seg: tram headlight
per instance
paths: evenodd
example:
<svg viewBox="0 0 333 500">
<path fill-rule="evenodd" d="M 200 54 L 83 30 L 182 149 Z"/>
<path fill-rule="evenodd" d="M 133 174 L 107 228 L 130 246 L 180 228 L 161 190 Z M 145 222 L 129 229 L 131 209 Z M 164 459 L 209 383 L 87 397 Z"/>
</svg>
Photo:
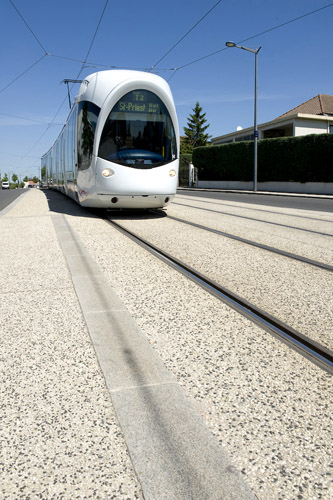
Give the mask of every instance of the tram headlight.
<svg viewBox="0 0 333 500">
<path fill-rule="evenodd" d="M 114 171 L 113 170 L 109 168 L 106 168 L 101 171 L 103 172 L 101 172 L 103 177 L 112 177 L 110 176 L 114 175 Z"/>
<path fill-rule="evenodd" d="M 176 171 L 173 169 L 169 171 L 170 178 L 171 177 L 177 176 L 176 175 Z"/>
</svg>

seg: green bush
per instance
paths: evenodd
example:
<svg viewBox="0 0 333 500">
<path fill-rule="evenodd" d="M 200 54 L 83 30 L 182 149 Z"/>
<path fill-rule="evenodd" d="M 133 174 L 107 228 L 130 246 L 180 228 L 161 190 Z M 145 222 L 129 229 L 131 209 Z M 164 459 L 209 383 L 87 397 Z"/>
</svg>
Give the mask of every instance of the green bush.
<svg viewBox="0 0 333 500">
<path fill-rule="evenodd" d="M 333 182 L 333 134 L 315 134 L 305 136 L 258 140 L 258 182 L 279 181 L 310 182 Z M 251 181 L 253 177 L 253 162 L 254 150 L 253 141 L 244 141 L 215 146 L 196 148 L 193 153 L 193 162 L 198 171 L 200 180 Z"/>
<path fill-rule="evenodd" d="M 192 160 L 192 155 L 190 154 L 182 154 L 180 155 L 179 168 L 179 186 L 184 187 L 189 185 L 189 164 Z"/>
</svg>

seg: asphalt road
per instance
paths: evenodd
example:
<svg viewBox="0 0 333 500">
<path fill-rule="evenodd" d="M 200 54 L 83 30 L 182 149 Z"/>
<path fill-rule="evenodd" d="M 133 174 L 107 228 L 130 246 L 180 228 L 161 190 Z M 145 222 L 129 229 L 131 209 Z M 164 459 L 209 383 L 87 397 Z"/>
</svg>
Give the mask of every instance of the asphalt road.
<svg viewBox="0 0 333 500">
<path fill-rule="evenodd" d="M 4 209 L 11 203 L 21 195 L 25 193 L 27 191 L 24 189 L 10 189 L 2 190 L 1 188 L 0 193 L 0 211 Z"/>
<path fill-rule="evenodd" d="M 215 191 L 180 190 L 177 192 L 183 196 L 190 196 L 210 198 L 216 200 L 221 200 L 261 205 L 275 207 L 309 210 L 333 212 L 333 197 L 327 198 L 311 197 L 315 195 L 308 195 L 290 196 L 287 194 L 279 195 L 252 193 L 242 193 Z"/>
</svg>

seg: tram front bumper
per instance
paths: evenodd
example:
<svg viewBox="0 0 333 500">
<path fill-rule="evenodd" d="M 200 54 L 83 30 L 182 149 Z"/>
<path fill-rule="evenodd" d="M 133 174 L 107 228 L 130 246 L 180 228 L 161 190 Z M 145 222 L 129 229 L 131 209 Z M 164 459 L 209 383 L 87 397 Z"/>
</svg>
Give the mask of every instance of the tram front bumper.
<svg viewBox="0 0 333 500">
<path fill-rule="evenodd" d="M 98 204 L 103 208 L 126 209 L 146 209 L 161 208 L 167 206 L 170 202 L 173 199 L 174 195 L 165 194 L 151 195 L 140 195 L 98 194 L 97 196 L 98 200 Z"/>
</svg>

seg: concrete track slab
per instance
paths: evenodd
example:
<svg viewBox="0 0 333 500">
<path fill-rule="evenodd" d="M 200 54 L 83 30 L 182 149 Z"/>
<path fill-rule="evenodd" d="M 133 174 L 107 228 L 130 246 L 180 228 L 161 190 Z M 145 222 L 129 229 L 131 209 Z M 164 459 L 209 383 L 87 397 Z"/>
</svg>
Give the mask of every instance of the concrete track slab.
<svg viewBox="0 0 333 500">
<path fill-rule="evenodd" d="M 95 264 L 80 243 L 70 226 L 65 230 L 63 221 L 56 217 L 54 223 L 60 230 L 58 235 L 90 333 L 131 457 L 134 466 L 142 487 L 145 498 L 153 500 L 160 499 L 176 500 L 205 499 L 255 499 L 254 495 L 185 397 L 175 380 L 167 370 L 133 320 L 125 306 L 121 302 L 102 273 L 98 273 Z"/>
<path fill-rule="evenodd" d="M 161 499 L 252 499 L 256 498 L 184 395 L 122 303 L 63 216 L 50 211 L 43 192 L 32 190 L 0 218 L 0 224 L 6 225 L 8 237 L 1 247 L 5 249 L 2 265 L 8 264 L 8 254 L 15 248 L 15 264 L 19 269 L 28 270 L 30 262 L 36 262 L 36 281 L 30 272 L 23 272 L 19 279 L 16 273 L 7 272 L 7 289 L 0 292 L 2 308 L 0 318 L 3 328 L 0 354 L 2 362 L 1 376 L 2 426 L 0 432 L 1 460 L 4 479 L 0 485 L 1 498 L 11 500 L 40 498 L 69 500 L 74 498 Z M 44 282 L 48 289 L 40 288 Z"/>
</svg>

